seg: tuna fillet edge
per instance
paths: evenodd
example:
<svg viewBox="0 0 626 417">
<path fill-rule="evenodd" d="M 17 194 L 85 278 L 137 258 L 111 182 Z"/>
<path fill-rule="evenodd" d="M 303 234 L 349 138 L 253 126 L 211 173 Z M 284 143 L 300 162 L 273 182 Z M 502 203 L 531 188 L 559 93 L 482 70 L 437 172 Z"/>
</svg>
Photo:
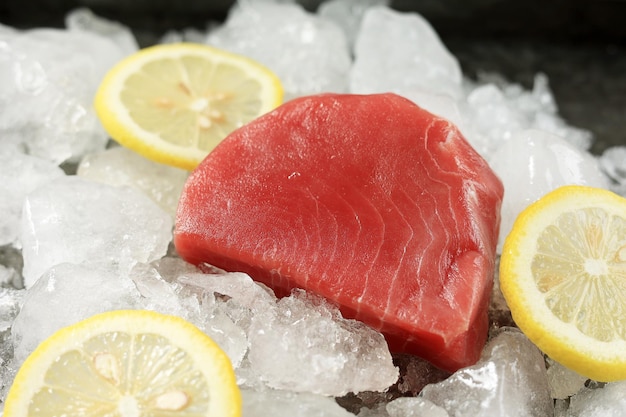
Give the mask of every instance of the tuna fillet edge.
<svg viewBox="0 0 626 417">
<path fill-rule="evenodd" d="M 415 354 L 450 372 L 476 362 L 487 338 L 489 300 L 492 284 L 503 187 L 496 175 L 450 122 L 431 114 L 406 99 L 393 94 L 357 95 L 326 94 L 295 99 L 235 131 L 207 156 L 188 179 L 178 206 L 174 243 L 181 257 L 196 265 L 210 264 L 229 271 L 244 271 L 282 295 L 297 287 L 319 294 L 337 304 L 345 316 L 365 322 L 384 334 L 392 351 Z"/>
</svg>

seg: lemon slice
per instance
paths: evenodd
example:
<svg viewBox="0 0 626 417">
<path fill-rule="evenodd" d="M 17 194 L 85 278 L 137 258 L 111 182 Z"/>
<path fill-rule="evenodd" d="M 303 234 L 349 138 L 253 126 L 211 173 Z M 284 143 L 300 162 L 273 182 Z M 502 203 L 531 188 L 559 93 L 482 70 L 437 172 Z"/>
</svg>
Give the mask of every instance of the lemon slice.
<svg viewBox="0 0 626 417">
<path fill-rule="evenodd" d="M 208 416 L 215 417 L 235 417 L 241 415 L 241 399 L 229 359 L 211 339 L 190 323 L 180 318 L 147 311 L 132 310 L 102 313 L 58 331 L 43 342 L 26 360 L 18 372 L 7 396 L 4 417 L 41 416 L 142 417 Z"/>
<path fill-rule="evenodd" d="M 143 49 L 121 61 L 108 72 L 101 83 L 95 97 L 95 110 L 104 128 L 114 140 L 152 160 L 185 169 L 191 170 L 225 137 L 232 131 L 281 104 L 283 97 L 283 89 L 277 76 L 260 64 L 250 59 L 202 44 L 177 43 L 159 45 Z"/>
<path fill-rule="evenodd" d="M 549 193 L 525 209 L 518 217 L 504 244 L 500 267 L 500 285 L 516 324 L 541 350 L 554 360 L 586 377 L 605 382 L 626 378 L 626 199 L 606 190 L 583 186 L 564 186 Z"/>
</svg>

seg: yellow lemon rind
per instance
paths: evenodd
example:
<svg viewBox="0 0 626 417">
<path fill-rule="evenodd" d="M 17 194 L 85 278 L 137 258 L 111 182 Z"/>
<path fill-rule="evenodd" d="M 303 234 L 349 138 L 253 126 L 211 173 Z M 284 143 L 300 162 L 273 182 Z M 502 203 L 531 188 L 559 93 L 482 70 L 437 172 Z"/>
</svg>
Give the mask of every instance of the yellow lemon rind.
<svg viewBox="0 0 626 417">
<path fill-rule="evenodd" d="M 175 43 L 152 46 L 142 49 L 117 63 L 105 76 L 101 82 L 94 99 L 94 108 L 106 132 L 117 142 L 154 161 L 192 171 L 212 149 L 201 150 L 173 144 L 162 139 L 156 134 L 140 127 L 132 120 L 120 98 L 125 80 L 146 64 L 162 58 L 176 58 L 188 55 L 205 56 L 216 62 L 224 61 L 248 71 L 253 70 L 257 81 L 263 86 L 259 116 L 272 110 L 282 104 L 284 93 L 281 81 L 271 70 L 250 58 L 202 44 L 186 43 Z"/>
<path fill-rule="evenodd" d="M 564 211 L 593 207 L 600 207 L 612 213 L 626 217 L 626 200 L 607 190 L 585 186 L 568 185 L 558 188 L 527 207 L 517 218 L 510 233 L 506 238 L 503 247 L 500 265 L 500 287 L 516 324 L 523 332 L 541 351 L 564 366 L 582 375 L 597 381 L 607 382 L 626 379 L 626 341 L 620 340 L 609 342 L 602 342 L 585 335 L 572 325 L 563 322 L 553 315 L 551 311 L 543 301 L 543 296 L 534 283 L 530 267 L 537 236 Z"/>
<path fill-rule="evenodd" d="M 180 346 L 194 359 L 194 363 L 205 366 L 200 367 L 213 392 L 211 406 L 207 416 L 241 417 L 241 396 L 230 360 L 217 344 L 213 340 L 191 323 L 179 317 L 146 310 L 118 310 L 97 314 L 72 325 L 60 329 L 41 343 L 27 358 L 18 371 L 5 401 L 4 417 L 27 417 L 29 401 L 44 383 L 43 379 L 50 364 L 63 353 L 81 346 L 83 342 L 91 337 L 104 332 L 119 331 L 133 333 L 153 333 L 165 336 L 174 344 Z"/>
</svg>

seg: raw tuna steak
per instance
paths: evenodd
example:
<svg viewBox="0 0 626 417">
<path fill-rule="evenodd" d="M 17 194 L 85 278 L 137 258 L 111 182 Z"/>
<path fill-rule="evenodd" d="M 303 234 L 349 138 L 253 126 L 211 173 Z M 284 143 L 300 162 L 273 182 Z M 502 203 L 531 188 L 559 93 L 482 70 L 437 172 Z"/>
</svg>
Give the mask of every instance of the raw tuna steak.
<svg viewBox="0 0 626 417">
<path fill-rule="evenodd" d="M 317 293 L 338 304 L 345 316 L 359 319 L 384 333 L 392 350 L 417 354 L 449 372 L 476 362 L 486 339 L 488 327 L 487 309 L 491 288 L 503 185 L 452 124 L 431 114 L 404 98 L 391 94 L 362 96 L 329 94 L 296 99 L 234 132 L 212 152 L 189 177 L 180 201 L 176 220 L 175 245 L 181 257 L 194 264 L 208 263 L 227 270 L 244 271 L 282 295 L 297 287 Z"/>
</svg>

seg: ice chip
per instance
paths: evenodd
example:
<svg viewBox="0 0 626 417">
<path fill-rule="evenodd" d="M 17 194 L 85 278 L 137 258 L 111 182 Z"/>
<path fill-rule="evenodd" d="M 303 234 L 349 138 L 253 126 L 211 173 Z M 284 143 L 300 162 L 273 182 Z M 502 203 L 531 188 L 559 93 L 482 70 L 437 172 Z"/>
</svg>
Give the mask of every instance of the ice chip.
<svg viewBox="0 0 626 417">
<path fill-rule="evenodd" d="M 266 384 L 272 388 L 337 396 L 352 392 L 385 390 L 398 379 L 398 370 L 394 366 L 386 343 L 382 335 L 358 321 L 343 319 L 338 309 L 319 297 L 297 290 L 293 294 L 278 301 L 275 309 L 258 312 L 253 316 L 249 334 L 250 346 L 249 359 L 252 366 Z"/>
<path fill-rule="evenodd" d="M 405 355 L 397 354 L 394 357 L 394 363 L 400 368 L 400 376 L 395 386 L 395 388 L 401 396 L 417 396 L 426 385 L 439 382 L 450 376 L 450 373 L 437 368 L 429 362 L 423 359 L 413 355 L 403 354 Z"/>
<path fill-rule="evenodd" d="M 567 399 L 555 399 L 554 412 L 554 413 L 553 417 L 566 417 L 567 415 L 567 410 L 569 406 L 569 398 Z"/>
<path fill-rule="evenodd" d="M 618 146 L 620 145 L 607 148 L 602 154 L 599 159 L 602 171 L 610 178 L 610 190 L 626 198 L 626 146 Z"/>
<path fill-rule="evenodd" d="M 68 30 L 78 32 L 95 34 L 102 37 L 110 40 L 118 46 L 123 55 L 129 55 L 137 51 L 139 48 L 137 41 L 129 28 L 118 22 L 109 20 L 96 15 L 88 8 L 84 7 L 80 7 L 69 12 L 65 18 L 65 24 Z"/>
<path fill-rule="evenodd" d="M 515 327 L 509 307 L 502 293 L 500 285 L 499 266 L 500 258 L 497 256 L 494 278 L 494 282 L 490 299 L 488 313 L 490 321 L 491 327 L 496 329 L 500 327 Z"/>
<path fill-rule="evenodd" d="M 4 286 L 8 286 L 11 287 L 13 282 L 15 278 L 15 271 L 12 269 L 0 264 L 0 285 Z"/>
<path fill-rule="evenodd" d="M 570 405 L 566 415 L 568 417 L 623 417 L 626 409 L 626 381 L 619 381 L 606 384 L 604 387 L 595 389 L 585 388 L 574 396 L 570 398 Z"/>
<path fill-rule="evenodd" d="M 386 409 L 386 404 L 378 404 L 373 407 L 363 407 L 355 414 L 359 417 L 390 417 Z"/>
<path fill-rule="evenodd" d="M 60 264 L 49 270 L 33 285 L 28 289 L 19 313 L 13 324 L 12 333 L 15 349 L 15 360 L 20 363 L 45 339 L 61 328 L 72 324 L 98 313 L 112 310 L 134 308 L 138 305 L 139 295 L 133 282 L 127 277 L 115 272 L 84 266 L 69 264 Z"/>
<path fill-rule="evenodd" d="M 556 104 L 548 85 L 548 78 L 540 73 L 535 76 L 533 90 L 527 90 L 517 83 L 510 83 L 501 77 L 491 74 L 483 74 L 480 78 L 479 82 L 474 84 L 466 80 L 466 97 L 464 105 L 460 106 L 462 122 L 461 129 L 474 148 L 485 157 L 489 159 L 491 154 L 521 130 L 532 129 L 544 131 L 561 137 L 580 150 L 586 150 L 590 147 L 592 138 L 590 132 L 567 125 L 558 115 Z"/>
<path fill-rule="evenodd" d="M 380 6 L 388 6 L 391 0 L 329 0 L 321 3 L 318 9 L 318 14 L 323 17 L 333 21 L 344 31 L 350 49 L 352 52 L 360 28 L 363 16 L 369 7 Z"/>
<path fill-rule="evenodd" d="M 77 175 L 84 178 L 116 186 L 128 186 L 136 188 L 152 199 L 163 209 L 174 217 L 179 198 L 189 172 L 183 170 L 151 161 L 128 149 L 120 146 L 116 146 L 99 153 L 87 155 L 80 163 L 77 169 Z"/>
<path fill-rule="evenodd" d="M 185 274 L 177 281 L 195 291 L 200 297 L 215 296 L 216 312 L 223 313 L 246 334 L 249 347 L 246 358 L 236 370 L 241 385 L 249 388 L 267 386 L 274 388 L 302 392 L 310 392 L 325 395 L 343 395 L 349 392 L 385 390 L 398 379 L 398 371 L 394 366 L 385 341 L 381 334 L 357 321 L 344 319 L 336 308 L 322 299 L 299 290 L 287 297 L 277 300 L 273 292 L 263 285 L 255 282 L 246 274 L 218 272 L 210 274 Z"/>
<path fill-rule="evenodd" d="M 581 150 L 589 150 L 591 146 L 593 138 L 592 133 L 587 130 L 568 125 L 558 114 L 558 110 L 555 99 L 549 86 L 548 78 L 544 73 L 539 73 L 535 76 L 533 88 L 530 94 L 524 95 L 531 104 L 531 109 L 534 113 L 534 122 L 532 126 L 534 128 L 547 131 L 563 138 L 576 147 Z"/>
<path fill-rule="evenodd" d="M 195 287 L 205 292 L 220 294 L 234 300 L 239 305 L 249 309 L 253 312 L 267 309 L 272 307 L 276 301 L 276 297 L 272 291 L 264 285 L 254 282 L 250 276 L 244 273 L 234 272 L 228 273 L 223 271 L 222 273 L 206 274 L 186 274 L 179 277 L 178 281 L 189 286 Z"/>
<path fill-rule="evenodd" d="M 8 330 L 12 326 L 13 322 L 19 311 L 19 309 L 26 291 L 12 288 L 6 288 L 0 287 L 0 333 Z"/>
<path fill-rule="evenodd" d="M 250 371 L 248 363 L 243 363 L 249 347 L 248 334 L 252 318 L 257 311 L 273 308 L 276 298 L 271 290 L 264 286 L 256 283 L 246 274 L 237 272 L 231 273 L 216 270 L 215 273 L 184 273 L 179 275 L 176 281 L 182 285 L 185 290 L 196 295 L 202 302 L 202 315 L 196 324 L 214 339 L 230 357 L 236 372 L 239 384 L 247 386 L 262 386 L 254 372 Z"/>
<path fill-rule="evenodd" d="M 17 31 L 18 30 L 14 28 L 4 24 L 0 23 L 0 39 L 2 39 L 8 36 L 10 36 L 14 35 Z"/>
<path fill-rule="evenodd" d="M 489 342 L 477 364 L 457 371 L 449 378 L 439 383 L 426 386 L 421 393 L 422 397 L 443 408 L 453 417 L 495 417 L 550 416 L 553 410 L 552 399 L 549 394 L 548 382 L 543 354 L 517 329 L 510 328 L 502 331 Z"/>
<path fill-rule="evenodd" d="M 477 151 L 484 157 L 488 157 L 498 148 L 508 141 L 514 133 L 526 128 L 530 123 L 526 114 L 518 110 L 498 85 L 491 83 L 477 86 L 477 87 L 470 91 L 466 99 L 467 103 L 463 116 L 467 121 L 465 130 L 462 130 L 466 137 Z"/>
<path fill-rule="evenodd" d="M 449 415 L 445 409 L 436 405 L 430 401 L 421 397 L 401 397 L 387 404 L 386 409 L 389 417 L 448 417 Z"/>
<path fill-rule="evenodd" d="M 6 246 L 0 246 L 0 286 L 20 289 L 24 287 L 22 275 L 23 263 L 22 250 L 12 245 L 8 245 Z"/>
<path fill-rule="evenodd" d="M 159 271 L 150 264 L 138 263 L 130 272 L 129 276 L 135 285 L 142 298 L 141 304 L 143 309 L 158 311 L 167 314 L 179 316 L 189 320 L 190 311 L 197 310 L 198 303 L 196 298 L 195 305 L 186 303 L 182 296 L 180 295 L 176 284 L 172 284 L 167 281 L 160 275 Z"/>
<path fill-rule="evenodd" d="M 347 78 L 351 63 L 351 59 L 344 32 L 333 22 L 306 11 L 299 4 L 264 2 L 241 2 L 231 9 L 225 23 L 208 34 L 206 42 L 211 45 L 250 57 L 263 64 L 277 74 L 281 81 L 285 90 L 285 100 L 304 95 L 326 92 L 347 92 Z"/>
<path fill-rule="evenodd" d="M 460 110 L 459 102 L 448 95 L 444 94 L 434 93 L 423 90 L 415 89 L 403 93 L 404 96 L 422 108 L 436 115 L 446 119 L 455 124 L 462 132 L 465 121 Z"/>
<path fill-rule="evenodd" d="M 161 37 L 158 42 L 160 44 L 178 43 L 181 42 L 200 43 L 199 44 L 205 43 L 207 32 L 193 27 L 189 27 L 179 30 L 169 30 L 164 34 Z"/>
<path fill-rule="evenodd" d="M 549 358 L 546 361 L 548 365 L 547 372 L 550 389 L 551 397 L 555 399 L 566 399 L 575 394 L 583 388 L 587 378 L 578 374 Z"/>
<path fill-rule="evenodd" d="M 414 90 L 446 95 L 456 99 L 462 96 L 461 82 L 462 76 L 460 65 L 456 59 L 446 48 L 430 24 L 421 16 L 416 13 L 406 13 L 395 11 L 386 7 L 377 6 L 368 9 L 365 13 L 355 45 L 355 60 L 350 75 L 350 92 L 364 94 L 387 92 L 394 92 L 403 96 Z"/>
<path fill-rule="evenodd" d="M 0 333 L 0 398 L 5 399 L 8 391 L 12 384 L 18 369 L 16 365 L 14 365 L 13 352 L 14 351 L 10 331 L 5 331 Z M 3 403 L 0 407 L 4 405 Z"/>
<path fill-rule="evenodd" d="M 242 325 L 241 321 L 236 317 L 231 316 L 232 309 L 225 306 L 229 301 L 219 300 L 215 294 L 205 294 L 202 299 L 200 319 L 195 320 L 196 325 L 212 338 L 226 353 L 229 357 L 234 368 L 237 371 L 241 365 L 248 350 L 249 344 L 247 334 L 247 327 Z"/>
<path fill-rule="evenodd" d="M 105 148 L 107 137 L 96 116 L 92 105 L 94 94 L 105 72 L 124 56 L 117 45 L 105 38 L 91 33 L 75 32 L 59 29 L 33 29 L 4 35 L 0 51 L 0 74 L 4 75 L 0 90 L 0 135 L 10 137 L 12 141 L 17 142 L 30 154 L 49 160 L 57 164 L 67 161 L 76 162 L 84 154 Z"/>
<path fill-rule="evenodd" d="M 176 256 L 166 256 L 151 263 L 162 278 L 169 282 L 174 282 L 178 280 L 178 278 L 186 275 L 200 273 L 200 270 L 195 266 L 187 262 Z"/>
<path fill-rule="evenodd" d="M 308 393 L 298 393 L 289 391 L 273 390 L 268 390 L 256 391 L 243 388 L 242 392 L 243 417 L 250 417 L 323 417 L 353 417 L 355 416 L 342 408 L 330 397 Z"/>
<path fill-rule="evenodd" d="M 241 371 L 242 362 L 248 350 L 248 332 L 251 318 L 257 310 L 271 308 L 276 300 L 272 292 L 265 287 L 257 284 L 247 275 L 242 273 L 216 272 L 211 274 L 193 273 L 182 273 L 176 280 L 188 292 L 196 295 L 201 301 L 201 315 L 195 323 L 215 340 L 229 356 L 237 373 L 239 384 L 246 383 L 248 379 L 247 370 Z"/>
<path fill-rule="evenodd" d="M 610 179 L 619 184 L 626 184 L 626 146 L 614 146 L 606 149 L 602 154 L 600 160 L 602 170 L 607 174 Z"/>
<path fill-rule="evenodd" d="M 39 187 L 55 179 L 65 175 L 63 171 L 53 163 L 43 159 L 8 150 L 0 149 L 0 246 L 11 244 L 19 246 L 19 227 L 23 203 L 27 194 Z"/>
<path fill-rule="evenodd" d="M 148 263 L 165 255 L 172 236 L 172 218 L 145 195 L 129 187 L 115 187 L 90 181 L 74 176 L 67 176 L 53 181 L 31 193 L 26 199 L 23 211 L 21 228 L 24 262 L 24 284 L 28 288 L 49 268 L 64 262 L 106 267 L 127 274 L 138 263 Z"/>
<path fill-rule="evenodd" d="M 501 251 L 503 242 L 510 231 L 516 218 L 522 210 L 545 194 L 560 186 L 572 184 L 585 185 L 603 188 L 608 188 L 609 184 L 607 179 L 600 169 L 596 158 L 590 154 L 577 148 L 558 136 L 538 130 L 523 130 L 514 135 L 492 155 L 489 161 L 490 165 L 503 182 L 505 190 L 501 211 L 501 222 L 498 246 L 498 251 Z"/>
<path fill-rule="evenodd" d="M 140 304 L 141 308 L 178 316 L 187 320 L 210 336 L 222 349 L 229 357 L 234 367 L 238 367 L 247 351 L 248 344 L 245 331 L 235 324 L 230 317 L 221 310 L 220 303 L 213 293 L 203 293 L 199 294 L 177 281 L 184 274 L 194 274 L 198 271 L 190 265 L 185 266 L 183 260 L 165 257 L 150 264 L 138 264 L 131 272 L 130 277 L 135 284 L 142 298 Z"/>
<path fill-rule="evenodd" d="M 380 414 L 389 417 L 384 407 L 388 402 L 399 396 L 397 392 L 394 389 L 396 385 L 395 384 L 387 390 L 381 392 L 369 391 L 364 391 L 357 393 L 350 393 L 344 396 L 336 398 L 337 402 L 344 408 L 352 413 L 360 416 L 364 414 L 369 417 L 378 416 Z M 402 370 L 399 371 L 400 375 L 402 375 Z"/>
</svg>

